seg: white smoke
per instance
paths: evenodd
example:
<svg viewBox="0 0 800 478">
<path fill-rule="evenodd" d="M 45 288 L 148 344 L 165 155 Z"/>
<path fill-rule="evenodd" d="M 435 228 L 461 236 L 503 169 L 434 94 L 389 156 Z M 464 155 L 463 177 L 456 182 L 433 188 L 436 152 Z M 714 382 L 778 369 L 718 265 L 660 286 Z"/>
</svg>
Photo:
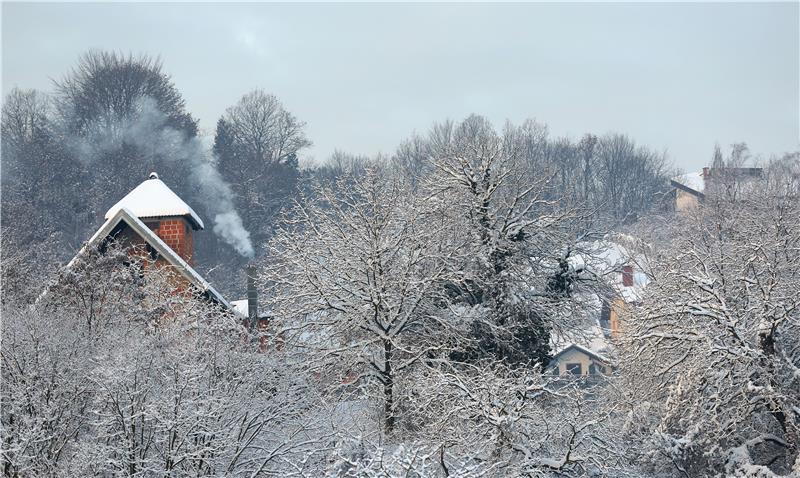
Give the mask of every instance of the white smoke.
<svg viewBox="0 0 800 478">
<path fill-rule="evenodd" d="M 252 258 L 255 254 L 249 238 L 249 232 L 243 227 L 241 219 L 235 210 L 229 212 L 217 214 L 214 219 L 215 223 L 213 231 L 234 247 L 238 253 L 244 256 Z"/>
<path fill-rule="evenodd" d="M 109 124 L 99 124 L 79 139 L 75 139 L 72 145 L 83 160 L 91 161 L 101 155 L 115 150 L 125 143 L 135 146 L 144 159 L 158 157 L 173 162 L 182 162 L 188 165 L 191 172 L 189 181 L 199 189 L 196 195 L 199 200 L 203 201 L 207 211 L 215 217 L 213 231 L 240 254 L 249 257 L 254 257 L 254 250 L 250 238 L 250 234 L 244 227 L 241 218 L 235 208 L 231 188 L 218 171 L 211 150 L 198 138 L 187 138 L 184 133 L 166 126 L 168 117 L 160 110 L 153 98 L 145 97 L 139 100 L 136 106 L 138 113 L 134 118 Z"/>
<path fill-rule="evenodd" d="M 211 159 L 211 155 L 207 148 L 203 148 L 206 160 L 192 165 L 192 178 L 203 190 L 201 196 L 207 199 L 206 209 L 214 216 L 214 224 L 213 231 L 240 254 L 249 258 L 254 257 L 254 250 L 250 238 L 250 234 L 243 225 L 242 220 L 235 208 L 233 200 L 233 194 L 229 184 L 223 178 Z M 201 140 L 194 138 L 194 143 L 201 146 Z"/>
</svg>

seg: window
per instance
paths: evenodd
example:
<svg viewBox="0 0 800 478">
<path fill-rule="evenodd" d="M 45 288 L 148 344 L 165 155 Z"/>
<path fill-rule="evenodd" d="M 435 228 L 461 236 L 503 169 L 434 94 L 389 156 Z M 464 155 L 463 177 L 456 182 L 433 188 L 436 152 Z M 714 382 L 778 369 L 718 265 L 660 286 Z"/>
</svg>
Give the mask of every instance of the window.
<svg viewBox="0 0 800 478">
<path fill-rule="evenodd" d="M 579 376 L 582 375 L 582 364 L 578 363 L 567 363 L 566 366 L 566 373 L 568 374 L 575 375 Z"/>
<path fill-rule="evenodd" d="M 608 336 L 607 332 L 610 328 L 610 324 L 611 308 L 609 303 L 605 300 L 603 300 L 602 305 L 600 319 L 600 326 Z"/>
<path fill-rule="evenodd" d="M 604 367 L 601 366 L 595 363 L 591 363 L 589 367 L 589 374 L 592 375 L 600 375 L 605 373 Z"/>
</svg>

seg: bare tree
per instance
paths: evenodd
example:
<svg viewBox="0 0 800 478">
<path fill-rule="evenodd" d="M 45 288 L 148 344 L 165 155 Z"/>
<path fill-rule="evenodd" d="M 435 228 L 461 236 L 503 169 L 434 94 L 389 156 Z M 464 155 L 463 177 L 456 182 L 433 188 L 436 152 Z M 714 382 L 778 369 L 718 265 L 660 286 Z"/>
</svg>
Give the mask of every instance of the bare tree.
<svg viewBox="0 0 800 478">
<path fill-rule="evenodd" d="M 442 285 L 451 279 L 453 251 L 443 250 L 437 243 L 438 230 L 434 229 L 429 207 L 410 196 L 403 184 L 376 171 L 369 171 L 366 176 L 349 180 L 350 189 L 319 187 L 313 199 L 299 205 L 292 218 L 271 243 L 273 258 L 267 265 L 266 279 L 273 284 L 272 306 L 289 347 L 309 348 L 307 361 L 336 384 L 358 377 L 370 396 L 375 391 L 382 404 L 382 426 L 387 435 L 394 430 L 398 416 L 396 390 L 398 379 L 426 357 L 447 351 L 448 335 L 453 333 L 451 322 L 437 314 L 436 301 L 444 296 Z"/>
<path fill-rule="evenodd" d="M 579 151 L 580 163 L 582 192 L 584 201 L 589 201 L 594 195 L 596 187 L 596 181 L 594 177 L 594 171 L 596 167 L 596 160 L 595 149 L 599 139 L 594 135 L 590 134 L 586 134 L 581 139 L 577 146 Z"/>
<path fill-rule="evenodd" d="M 2 113 L 2 192 L 3 196 L 2 221 L 5 226 L 13 225 L 13 233 L 6 236 L 19 244 L 32 246 L 32 250 L 40 251 L 34 246 L 47 242 L 50 236 L 60 232 L 64 235 L 58 226 L 62 223 L 64 205 L 74 195 L 75 183 L 80 180 L 80 172 L 66 155 L 57 127 L 53 119 L 52 99 L 39 91 L 13 89 L 4 100 Z M 62 252 L 56 242 L 56 252 Z"/>
<path fill-rule="evenodd" d="M 312 186 L 317 183 L 323 183 L 329 187 L 338 187 L 342 186 L 346 189 L 350 187 L 348 181 L 365 176 L 368 170 L 379 170 L 384 169 L 386 165 L 383 158 L 379 156 L 373 157 L 352 154 L 336 149 L 324 163 L 315 165 L 307 170 L 309 177 L 305 185 Z M 312 190 L 307 188 L 306 193 L 313 194 Z M 409 178 L 409 181 L 414 180 Z"/>
<path fill-rule="evenodd" d="M 92 50 L 81 56 L 77 64 L 63 79 L 56 82 L 57 105 L 67 132 L 82 137 L 91 135 L 93 131 L 101 130 L 106 134 L 113 134 L 123 119 L 135 117 L 139 112 L 141 98 L 149 98 L 154 100 L 158 109 L 168 115 L 167 125 L 173 129 L 183 131 L 191 137 L 197 134 L 196 122 L 185 109 L 185 103 L 169 76 L 165 74 L 160 60 L 145 56 L 122 55 L 112 52 Z"/>
<path fill-rule="evenodd" d="M 407 390 L 410 413 L 409 418 L 414 424 L 415 447 L 424 454 L 436 449 L 440 450 L 438 476 L 467 472 L 482 476 L 589 476 L 600 474 L 615 476 L 642 476 L 626 457 L 630 450 L 621 433 L 627 416 L 624 403 L 619 400 L 617 391 L 604 381 L 575 380 L 542 373 L 538 368 L 510 367 L 497 363 L 464 364 L 451 361 L 439 361 L 429 367 L 417 369 L 403 390 Z"/>
<path fill-rule="evenodd" d="M 663 251 L 647 295 L 626 324 L 626 359 L 639 399 L 653 404 L 649 432 L 654 442 L 654 455 L 688 476 L 723 473 L 729 476 L 792 476 L 800 470 L 798 455 L 800 425 L 800 350 L 796 344 L 800 333 L 800 281 L 800 248 L 799 202 L 795 191 L 762 185 L 733 200 L 727 197 L 710 198 L 693 216 L 675 218 L 671 246 Z"/>
<path fill-rule="evenodd" d="M 298 192 L 300 177 L 298 154 L 311 144 L 305 134 L 305 124 L 290 113 L 276 97 L 261 90 L 255 90 L 246 94 L 234 105 L 228 108 L 217 124 L 213 151 L 222 177 L 230 184 L 235 195 L 234 201 L 237 208 L 241 212 L 244 225 L 250 233 L 255 244 L 265 243 L 274 232 L 279 212 L 284 208 L 290 207 Z M 222 255 L 223 269 L 230 276 L 243 269 L 245 259 L 230 252 Z"/>
<path fill-rule="evenodd" d="M 396 152 L 391 159 L 392 166 L 416 187 L 424 178 L 432 172 L 431 149 L 431 142 L 424 138 L 415 134 L 410 138 L 401 143 Z"/>
<path fill-rule="evenodd" d="M 137 266 L 136 255 L 111 247 L 103 254 L 87 254 L 65 269 L 34 305 L 5 298 L 3 305 L 1 414 L 2 460 L 4 476 L 157 476 L 260 476 L 295 471 L 318 444 L 308 413 L 315 396 L 276 349 L 256 353 L 238 321 L 228 311 L 186 294 L 177 294 L 167 271 L 154 267 L 143 269 Z"/>
<path fill-rule="evenodd" d="M 305 123 L 300 121 L 287 111 L 276 97 L 261 90 L 255 90 L 244 95 L 237 104 L 227 109 L 218 127 L 217 135 L 224 134 L 227 145 L 234 158 L 230 158 L 232 164 L 242 170 L 242 178 L 257 182 L 270 166 L 293 161 L 299 151 L 311 144 L 304 132 Z M 223 156 L 229 152 L 218 149 L 217 153 Z"/>
</svg>

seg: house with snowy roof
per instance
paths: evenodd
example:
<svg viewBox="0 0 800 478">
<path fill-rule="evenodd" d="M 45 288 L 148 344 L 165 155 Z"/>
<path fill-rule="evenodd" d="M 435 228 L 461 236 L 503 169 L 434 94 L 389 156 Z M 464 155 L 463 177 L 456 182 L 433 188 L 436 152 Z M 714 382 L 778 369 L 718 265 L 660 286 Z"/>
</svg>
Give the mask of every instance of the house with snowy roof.
<svg viewBox="0 0 800 478">
<path fill-rule="evenodd" d="M 101 250 L 113 242 L 129 251 L 141 255 L 144 267 L 159 267 L 170 273 L 170 280 L 178 291 L 195 294 L 232 311 L 232 305 L 207 281 L 194 268 L 194 232 L 204 230 L 204 223 L 197 213 L 152 172 L 148 178 L 109 209 L 105 215 L 105 221 L 68 265 L 68 268 L 84 253 L 92 248 Z"/>
<path fill-rule="evenodd" d="M 705 200 L 707 194 L 717 185 L 733 182 L 746 182 L 762 177 L 762 168 L 725 168 L 704 167 L 701 171 L 682 174 L 671 179 L 672 190 L 671 195 L 674 210 L 679 212 L 692 210 Z"/>
<path fill-rule="evenodd" d="M 646 258 L 635 250 L 645 246 L 633 237 L 622 234 L 610 234 L 600 240 L 579 244 L 579 252 L 569 256 L 568 263 L 580 280 L 600 286 L 586 291 L 577 290 L 575 294 L 577 300 L 584 304 L 585 314 L 580 325 L 556 338 L 551 345 L 555 353 L 550 363 L 550 371 L 558 375 L 581 376 L 607 374 L 613 370 L 613 362 L 609 357 L 613 356 L 614 342 L 624 331 L 622 320 L 625 310 L 638 301 L 649 280 L 645 272 Z"/>
<path fill-rule="evenodd" d="M 687 211 L 696 207 L 705 198 L 705 180 L 703 172 L 693 172 L 673 177 L 670 182 L 673 189 L 671 193 L 671 197 L 673 201 L 673 206 L 675 211 Z"/>
<path fill-rule="evenodd" d="M 599 353 L 586 347 L 572 343 L 565 347 L 554 355 L 550 363 L 550 367 L 555 375 L 559 375 L 573 377 L 584 377 L 589 376 L 593 377 L 611 374 L 613 370 L 612 361 Z"/>
</svg>

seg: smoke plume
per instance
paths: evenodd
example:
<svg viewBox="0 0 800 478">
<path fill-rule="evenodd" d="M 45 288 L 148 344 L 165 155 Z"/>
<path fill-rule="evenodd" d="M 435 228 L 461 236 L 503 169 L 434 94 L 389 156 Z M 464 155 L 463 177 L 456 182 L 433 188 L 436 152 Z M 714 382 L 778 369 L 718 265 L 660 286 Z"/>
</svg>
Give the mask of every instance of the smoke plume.
<svg viewBox="0 0 800 478">
<path fill-rule="evenodd" d="M 207 211 L 213 216 L 214 222 L 213 231 L 240 254 L 247 257 L 254 257 L 254 251 L 250 238 L 250 234 L 243 225 L 242 220 L 235 208 L 231 187 L 223 178 L 217 169 L 215 159 L 209 148 L 197 137 L 189 138 L 182 132 L 167 126 L 167 116 L 159 110 L 155 101 L 147 96 L 138 100 L 137 109 L 138 113 L 132 118 L 116 121 L 111 124 L 99 122 L 82 137 L 74 140 L 72 145 L 77 151 L 80 158 L 90 161 L 104 154 L 118 150 L 124 144 L 133 145 L 144 160 L 155 158 L 171 162 L 181 162 L 189 166 L 190 174 L 189 180 L 193 187 L 197 188 L 196 198 L 203 203 Z"/>
</svg>

